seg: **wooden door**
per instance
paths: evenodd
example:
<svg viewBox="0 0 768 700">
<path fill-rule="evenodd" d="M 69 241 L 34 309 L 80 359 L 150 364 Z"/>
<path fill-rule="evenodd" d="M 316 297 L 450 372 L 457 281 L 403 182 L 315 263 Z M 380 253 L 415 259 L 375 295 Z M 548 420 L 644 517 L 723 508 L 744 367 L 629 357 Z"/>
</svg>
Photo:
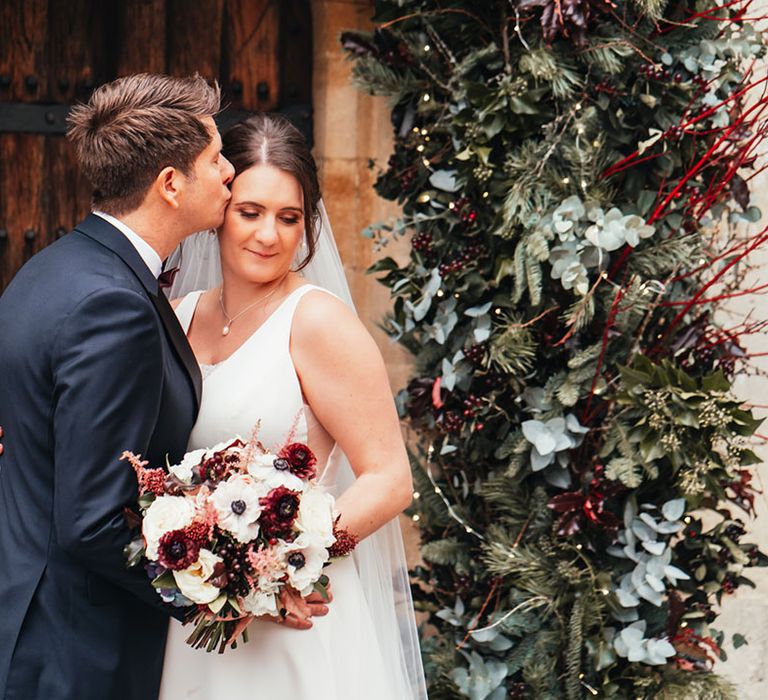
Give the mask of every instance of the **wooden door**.
<svg viewBox="0 0 768 700">
<path fill-rule="evenodd" d="M 78 171 L 71 148 L 64 138 L 66 115 L 73 102 L 86 100 L 95 87 L 120 76 L 137 72 L 163 72 L 179 76 L 197 72 L 221 84 L 225 108 L 218 120 L 222 129 L 253 111 L 283 111 L 311 139 L 311 77 L 312 39 L 309 0 L 58 0 L 1 0 L 0 5 L 0 292 L 19 268 L 33 254 L 72 228 L 89 211 L 90 187 Z"/>
</svg>

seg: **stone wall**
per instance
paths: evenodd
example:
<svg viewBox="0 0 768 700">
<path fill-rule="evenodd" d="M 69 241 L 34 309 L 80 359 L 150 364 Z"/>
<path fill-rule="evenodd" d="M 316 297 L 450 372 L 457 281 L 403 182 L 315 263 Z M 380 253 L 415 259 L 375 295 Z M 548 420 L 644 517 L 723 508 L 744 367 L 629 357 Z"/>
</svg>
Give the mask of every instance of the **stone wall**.
<svg viewBox="0 0 768 700">
<path fill-rule="evenodd" d="M 403 387 L 409 373 L 409 355 L 399 346 L 392 343 L 376 324 L 389 308 L 389 291 L 364 272 L 377 258 L 370 240 L 360 234 L 370 224 L 397 216 L 397 206 L 378 197 L 373 189 L 378 166 L 370 167 L 371 161 L 384 168 L 391 152 L 392 142 L 389 105 L 386 99 L 363 94 L 352 85 L 351 64 L 340 50 L 339 35 L 345 29 L 370 29 L 373 3 L 366 0 L 312 0 L 314 54 L 313 75 L 314 153 L 319 169 L 324 200 L 359 314 L 375 338 L 384 357 L 394 392 Z M 418 556 L 418 538 L 416 528 L 403 516 L 402 524 L 405 532 L 409 559 L 415 562 Z M 402 240 L 399 246 L 388 246 L 387 254 L 396 257 L 408 255 L 408 247 Z"/>
</svg>

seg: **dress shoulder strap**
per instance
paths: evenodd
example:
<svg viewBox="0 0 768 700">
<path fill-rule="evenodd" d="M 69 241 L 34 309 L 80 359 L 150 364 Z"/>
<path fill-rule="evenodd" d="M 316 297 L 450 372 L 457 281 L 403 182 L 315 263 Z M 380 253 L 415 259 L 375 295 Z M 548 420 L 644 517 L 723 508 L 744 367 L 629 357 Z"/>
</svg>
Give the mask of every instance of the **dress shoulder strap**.
<svg viewBox="0 0 768 700">
<path fill-rule="evenodd" d="M 204 290 L 199 290 L 191 292 L 184 296 L 177 306 L 175 310 L 179 322 L 183 329 L 185 334 L 188 332 L 190 326 L 200 298 Z"/>
</svg>

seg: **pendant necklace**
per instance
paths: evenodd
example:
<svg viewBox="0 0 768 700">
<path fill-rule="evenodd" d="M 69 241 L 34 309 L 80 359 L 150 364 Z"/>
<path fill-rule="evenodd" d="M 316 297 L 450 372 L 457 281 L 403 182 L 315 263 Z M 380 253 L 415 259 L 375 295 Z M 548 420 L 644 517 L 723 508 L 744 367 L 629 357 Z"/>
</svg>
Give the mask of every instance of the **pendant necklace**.
<svg viewBox="0 0 768 700">
<path fill-rule="evenodd" d="M 272 290 L 249 305 L 239 312 L 234 317 L 230 317 L 225 308 L 223 300 L 223 285 L 222 285 L 219 296 L 219 301 L 221 309 L 226 321 L 222 329 L 222 336 L 226 336 L 230 333 L 231 327 L 234 321 L 259 303 L 265 301 L 275 293 L 280 285 L 279 284 L 272 289 Z"/>
</svg>

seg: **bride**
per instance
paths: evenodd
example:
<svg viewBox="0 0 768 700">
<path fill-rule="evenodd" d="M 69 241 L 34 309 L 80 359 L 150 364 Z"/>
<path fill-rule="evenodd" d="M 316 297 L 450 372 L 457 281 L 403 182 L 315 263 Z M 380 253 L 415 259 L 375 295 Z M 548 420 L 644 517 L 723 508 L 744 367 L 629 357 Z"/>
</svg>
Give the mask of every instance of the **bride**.
<svg viewBox="0 0 768 700">
<path fill-rule="evenodd" d="M 257 618 L 249 626 L 249 642 L 218 656 L 199 652 L 184 644 L 189 630 L 173 620 L 168 636 L 161 692 L 162 700 L 246 698 L 278 700 L 402 700 L 426 698 L 400 532 L 395 517 L 410 503 L 412 486 L 408 460 L 383 361 L 373 340 L 356 315 L 320 197 L 316 167 L 302 136 L 286 119 L 273 115 L 257 115 L 233 127 L 225 136 L 223 154 L 235 167 L 231 201 L 219 234 L 199 233 L 176 253 L 185 259 L 171 291 L 175 309 L 204 374 L 204 390 L 199 416 L 190 438 L 189 449 L 211 446 L 237 433 L 247 435 L 258 422 L 260 440 L 268 445 L 284 444 L 288 436 L 307 443 L 323 466 L 317 479 L 335 495 L 341 525 L 362 540 L 352 556 L 327 567 L 334 596 L 327 615 L 315 618 L 309 629 L 299 630 Z"/>
</svg>

